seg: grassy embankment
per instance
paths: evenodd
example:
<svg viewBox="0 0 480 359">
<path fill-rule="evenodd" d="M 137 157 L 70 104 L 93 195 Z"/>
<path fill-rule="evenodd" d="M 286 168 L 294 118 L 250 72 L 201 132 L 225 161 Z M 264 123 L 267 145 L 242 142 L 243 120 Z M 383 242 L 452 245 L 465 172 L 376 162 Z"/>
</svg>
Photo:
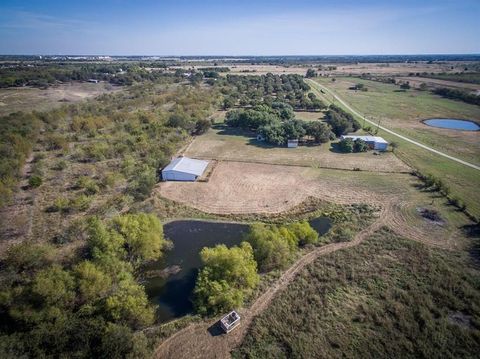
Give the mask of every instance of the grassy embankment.
<svg viewBox="0 0 480 359">
<path fill-rule="evenodd" d="M 281 294 L 263 314 L 256 318 L 243 343 L 233 357 L 274 357 L 278 358 L 297 357 L 303 358 L 358 357 L 476 357 L 480 340 L 480 295 L 477 270 L 472 267 L 464 253 L 438 250 L 398 237 L 387 230 L 382 230 L 354 249 L 340 251 L 317 260 L 302 272 L 286 291 Z"/>
</svg>

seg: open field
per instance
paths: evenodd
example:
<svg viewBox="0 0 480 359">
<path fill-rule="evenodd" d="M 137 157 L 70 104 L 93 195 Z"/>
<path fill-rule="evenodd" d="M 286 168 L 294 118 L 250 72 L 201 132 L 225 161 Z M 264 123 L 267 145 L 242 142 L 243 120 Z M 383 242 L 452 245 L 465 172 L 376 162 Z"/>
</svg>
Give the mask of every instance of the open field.
<svg viewBox="0 0 480 359">
<path fill-rule="evenodd" d="M 480 92 L 480 84 L 462 82 L 447 80 L 438 79 L 423 77 L 418 77 L 396 77 L 396 80 L 405 81 L 409 81 L 410 85 L 417 88 L 423 83 L 427 84 L 428 86 L 435 87 L 444 87 L 457 89 L 474 92 L 472 93 Z"/>
<path fill-rule="evenodd" d="M 294 149 L 284 147 L 270 146 L 256 140 L 254 134 L 219 124 L 202 136 L 196 137 L 185 153 L 186 156 L 204 159 L 212 159 L 228 161 L 239 161 L 274 164 L 346 169 L 351 170 L 355 168 L 368 171 L 393 172 L 407 172 L 411 170 L 391 152 L 374 155 L 372 151 L 361 153 L 342 154 L 333 151 L 329 142 L 318 146 L 300 146 Z"/>
<path fill-rule="evenodd" d="M 380 118 L 382 125 L 429 146 L 465 160 L 471 160 L 473 164 L 478 164 L 479 154 L 479 132 L 471 132 L 436 129 L 422 124 L 418 117 L 418 110 L 422 111 L 424 118 L 437 116 L 441 117 L 478 118 L 480 108 L 460 102 L 445 99 L 421 92 L 414 91 L 404 92 L 393 92 L 392 85 L 388 85 L 369 81 L 362 81 L 369 87 L 369 91 L 360 93 L 348 89 L 349 84 L 354 83 L 354 79 L 338 79 L 339 84 L 321 78 L 318 81 L 339 94 L 343 93 L 341 97 L 361 113 L 369 115 L 368 119 Z M 399 157 L 413 167 L 424 173 L 432 174 L 445 181 L 450 188 L 453 196 L 461 198 L 467 205 L 470 212 L 476 216 L 480 216 L 480 196 L 477 190 L 480 183 L 480 177 L 478 171 L 423 149 L 413 144 L 380 130 L 379 134 L 388 140 L 397 142 L 400 147 L 395 151 Z M 328 103 L 332 103 L 332 96 L 315 92 Z M 426 96 L 426 101 L 420 101 L 418 96 Z M 385 85 L 387 92 L 383 95 L 381 90 Z M 336 104 L 341 106 L 337 100 Z"/>
<path fill-rule="evenodd" d="M 390 208 L 386 213 L 388 225 L 405 235 L 441 245 L 454 245 L 463 236 L 460 227 L 468 224 L 466 217 L 452 207 L 444 205 L 444 200 L 435 194 L 420 191 L 416 188 L 419 184 L 415 177 L 407 174 L 393 174 L 320 169 L 299 167 L 235 162 L 219 162 L 208 182 L 183 183 L 179 182 L 161 182 L 154 191 L 154 195 L 165 197 L 209 213 L 227 214 L 266 213 L 276 213 L 285 211 L 312 197 L 339 204 L 363 203 Z M 429 208 L 433 205 L 445 220 L 444 226 L 425 221 L 418 213 L 418 208 Z"/>
<path fill-rule="evenodd" d="M 430 118 L 454 118 L 469 119 L 480 121 L 480 107 L 462 102 L 442 98 L 427 91 L 419 91 L 411 90 L 404 92 L 399 90 L 399 86 L 354 78 L 339 78 L 334 82 L 327 79 L 318 78 L 315 80 L 326 86 L 337 94 L 355 109 L 372 121 L 380 121 L 381 125 L 434 148 L 473 163 L 480 164 L 480 131 L 459 131 L 435 128 L 425 125 L 420 121 Z M 367 92 L 350 90 L 348 89 L 357 83 L 362 83 L 368 88 Z"/>
<path fill-rule="evenodd" d="M 102 82 L 97 84 L 89 83 L 72 82 L 71 83 L 53 86 L 43 89 L 28 87 L 16 87 L 0 89 L 0 115 L 4 115 L 18 111 L 24 111 L 26 112 L 34 110 L 43 111 L 65 104 L 76 102 L 89 98 L 95 97 L 101 94 L 110 92 L 119 91 L 122 87 L 115 87 L 107 83 Z"/>
<path fill-rule="evenodd" d="M 288 288 L 272 301 L 271 305 L 254 320 L 242 344 L 233 354 L 233 358 L 292 358 L 375 357 L 476 357 L 480 335 L 478 324 L 480 319 L 478 285 L 478 270 L 474 269 L 465 253 L 437 250 L 408 240 L 382 229 L 354 248 L 340 250 L 321 257 L 301 271 Z"/>
</svg>

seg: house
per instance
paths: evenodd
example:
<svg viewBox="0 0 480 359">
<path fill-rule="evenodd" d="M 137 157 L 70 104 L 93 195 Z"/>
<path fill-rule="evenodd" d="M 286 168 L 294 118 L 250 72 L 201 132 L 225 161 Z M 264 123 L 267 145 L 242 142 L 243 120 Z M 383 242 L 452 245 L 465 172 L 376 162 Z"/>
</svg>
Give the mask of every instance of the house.
<svg viewBox="0 0 480 359">
<path fill-rule="evenodd" d="M 291 139 L 293 140 L 288 140 L 287 143 L 287 147 L 290 148 L 296 148 L 298 147 L 298 143 L 299 143 L 298 139 Z"/>
<path fill-rule="evenodd" d="M 220 320 L 220 325 L 223 330 L 227 333 L 228 333 L 238 326 L 240 322 L 240 318 L 239 314 L 235 311 L 232 311 L 229 313 Z"/>
<path fill-rule="evenodd" d="M 181 156 L 175 159 L 170 162 L 162 171 L 162 179 L 165 181 L 194 181 L 203 174 L 209 163 L 208 161 L 193 159 L 186 157 Z"/>
<path fill-rule="evenodd" d="M 386 151 L 389 143 L 381 137 L 375 136 L 361 136 L 347 135 L 343 135 L 340 139 L 351 138 L 354 142 L 356 139 L 360 139 L 366 142 L 368 146 L 372 149 L 380 151 Z"/>
</svg>

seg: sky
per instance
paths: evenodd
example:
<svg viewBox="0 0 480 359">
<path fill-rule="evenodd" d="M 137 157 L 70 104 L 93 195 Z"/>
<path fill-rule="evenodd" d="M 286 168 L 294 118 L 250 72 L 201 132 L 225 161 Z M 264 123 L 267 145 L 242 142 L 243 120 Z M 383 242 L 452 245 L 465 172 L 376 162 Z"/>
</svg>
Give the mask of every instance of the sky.
<svg viewBox="0 0 480 359">
<path fill-rule="evenodd" d="M 480 54 L 480 0 L 355 0 L 296 0 L 292 1 L 278 0 L 206 0 L 202 1 L 168 0 L 78 0 L 0 0 L 0 54 L 160 55 L 165 56 L 198 55 L 346 55 L 385 54 Z"/>
</svg>

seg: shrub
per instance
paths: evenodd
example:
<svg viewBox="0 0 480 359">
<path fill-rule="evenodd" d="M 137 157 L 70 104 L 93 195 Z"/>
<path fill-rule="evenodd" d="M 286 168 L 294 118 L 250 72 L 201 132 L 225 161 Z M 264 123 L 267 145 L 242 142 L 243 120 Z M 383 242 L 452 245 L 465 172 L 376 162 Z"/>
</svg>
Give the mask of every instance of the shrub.
<svg viewBox="0 0 480 359">
<path fill-rule="evenodd" d="M 59 171 L 61 171 L 67 168 L 67 162 L 63 160 L 62 160 L 58 162 L 54 165 L 53 169 Z"/>
<path fill-rule="evenodd" d="M 143 200 L 147 198 L 150 194 L 157 181 L 155 170 L 153 168 L 145 167 L 134 177 L 134 179 L 129 187 L 129 190 L 134 197 L 138 200 Z"/>
<path fill-rule="evenodd" d="M 55 199 L 54 203 L 49 207 L 47 209 L 48 212 L 61 212 L 65 213 L 69 211 L 70 209 L 70 202 L 67 198 L 63 197 L 58 197 L 60 198 Z"/>
<path fill-rule="evenodd" d="M 357 139 L 354 141 L 353 152 L 366 152 L 369 148 L 367 144 L 364 140 L 360 139 Z"/>
<path fill-rule="evenodd" d="M 43 182 L 42 178 L 39 176 L 35 176 L 35 175 L 30 177 L 28 183 L 30 187 L 35 188 L 39 187 Z"/>
<path fill-rule="evenodd" d="M 88 210 L 92 201 L 91 197 L 86 196 L 88 195 L 81 194 L 75 198 L 70 201 L 70 205 L 72 209 L 82 212 Z"/>
</svg>

